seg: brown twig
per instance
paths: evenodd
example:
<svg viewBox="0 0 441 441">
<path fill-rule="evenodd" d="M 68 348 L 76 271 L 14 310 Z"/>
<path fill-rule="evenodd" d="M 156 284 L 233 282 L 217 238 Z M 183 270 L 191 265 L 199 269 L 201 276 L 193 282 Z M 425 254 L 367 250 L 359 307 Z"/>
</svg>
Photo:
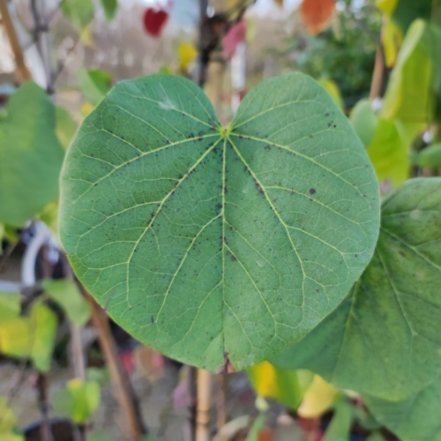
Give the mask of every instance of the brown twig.
<svg viewBox="0 0 441 441">
<path fill-rule="evenodd" d="M 79 35 L 75 40 L 73 44 L 66 52 L 62 60 L 59 60 L 58 63 L 57 67 L 55 71 L 52 76 L 52 87 L 54 87 L 58 79 L 64 70 L 67 64 L 68 60 L 70 56 L 75 50 L 81 39 Z"/>
<path fill-rule="evenodd" d="M 31 80 L 31 75 L 25 63 L 23 51 L 21 46 L 12 20 L 9 11 L 8 4 L 8 0 L 0 0 L 0 11 L 2 19 L 2 23 L 9 41 L 15 60 L 16 64 L 16 70 L 18 81 L 21 82 Z"/>
<path fill-rule="evenodd" d="M 142 420 L 137 400 L 127 374 L 122 365 L 118 356 L 116 346 L 111 331 L 108 319 L 105 313 L 85 289 L 80 285 L 81 290 L 92 307 L 92 321 L 97 331 L 100 346 L 108 368 L 113 386 L 116 399 L 118 400 L 126 422 L 130 439 L 134 440 L 138 440 L 147 432 Z"/>
</svg>

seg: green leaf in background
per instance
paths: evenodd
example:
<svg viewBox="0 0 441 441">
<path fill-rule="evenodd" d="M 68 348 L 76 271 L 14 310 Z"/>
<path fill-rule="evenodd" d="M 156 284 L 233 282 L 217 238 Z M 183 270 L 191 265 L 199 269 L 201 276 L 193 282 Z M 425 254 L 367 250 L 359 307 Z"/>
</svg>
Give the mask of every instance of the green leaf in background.
<svg viewBox="0 0 441 441">
<path fill-rule="evenodd" d="M 89 304 L 73 281 L 66 279 L 62 280 L 47 280 L 43 283 L 43 287 L 49 298 L 50 298 L 60 305 L 67 317 L 74 323 L 79 326 L 85 325 L 90 318 L 91 313 L 91 309 Z"/>
<path fill-rule="evenodd" d="M 28 319 L 17 317 L 3 321 L 0 325 L 0 353 L 7 356 L 15 358 L 26 358 L 30 357 L 33 342 L 31 334 L 33 330 Z"/>
<path fill-rule="evenodd" d="M 117 10 L 118 4 L 117 0 L 99 0 L 101 1 L 101 5 L 104 11 L 106 19 L 110 21 L 111 20 L 113 19 Z"/>
<path fill-rule="evenodd" d="M 365 401 L 369 409 L 378 421 L 383 424 L 400 438 L 401 441 L 441 441 L 441 409 L 440 405 L 441 399 L 441 378 L 438 376 L 434 381 L 415 394 L 402 401 L 397 402 L 381 400 L 373 397 L 365 396 Z"/>
<path fill-rule="evenodd" d="M 400 131 L 397 123 L 383 119 L 379 119 L 378 124 L 371 142 L 368 147 L 368 154 L 374 166 L 378 178 L 380 182 L 386 181 L 391 183 L 392 188 L 397 188 L 409 177 L 410 171 L 410 156 L 408 147 Z"/>
<path fill-rule="evenodd" d="M 221 127 L 207 98 L 194 83 L 179 77 L 155 75 L 119 83 L 84 122 L 68 152 L 63 172 L 60 223 L 62 241 L 78 277 L 115 321 L 140 340 L 173 358 L 212 370 L 224 365 L 226 356 L 238 370 L 259 362 L 309 332 L 340 303 L 371 258 L 379 230 L 379 204 L 377 183 L 365 150 L 345 117 L 322 88 L 309 77 L 296 73 L 264 81 L 245 97 L 231 126 Z"/>
<path fill-rule="evenodd" d="M 94 106 L 98 104 L 104 97 L 111 87 L 112 83 L 112 79 L 111 75 L 107 72 L 99 69 L 90 70 L 82 69 L 79 74 L 80 82 L 80 86 L 83 93 L 86 99 Z"/>
<path fill-rule="evenodd" d="M 306 371 L 287 370 L 279 368 L 266 361 L 264 361 L 247 369 L 247 374 L 250 381 L 258 395 L 265 398 L 272 398 L 278 401 L 293 410 L 297 409 L 301 402 L 305 391 L 312 380 L 313 374 Z"/>
<path fill-rule="evenodd" d="M 52 231 L 55 238 L 58 233 L 58 201 L 53 201 L 44 207 L 37 217 L 41 221 Z"/>
<path fill-rule="evenodd" d="M 415 164 L 421 167 L 425 167 L 440 168 L 441 166 L 441 143 L 435 143 L 425 148 L 418 153 L 415 159 Z"/>
<path fill-rule="evenodd" d="M 33 305 L 29 319 L 31 326 L 32 340 L 31 357 L 35 368 L 41 372 L 47 372 L 49 371 L 52 359 L 52 355 L 55 343 L 57 327 L 57 320 L 56 315 L 52 312 L 50 308 L 42 303 L 37 303 Z"/>
<path fill-rule="evenodd" d="M 0 324 L 4 322 L 20 316 L 21 305 L 22 297 L 20 293 L 6 293 L 0 292 Z"/>
<path fill-rule="evenodd" d="M 401 28 L 405 32 L 410 28 L 413 22 L 417 19 L 423 19 L 427 21 L 434 20 L 435 16 L 432 15 L 433 11 L 438 13 L 441 11 L 436 11 L 436 5 L 440 5 L 439 0 L 398 0 L 397 4 L 392 13 L 392 18 Z"/>
<path fill-rule="evenodd" d="M 351 431 L 353 416 L 352 408 L 351 404 L 347 398 L 344 396 L 339 399 L 335 405 L 334 410 L 334 414 L 332 419 L 327 429 L 322 441 L 346 441 L 351 439 Z"/>
<path fill-rule="evenodd" d="M 350 120 L 355 130 L 365 146 L 367 147 L 371 142 L 373 138 L 377 128 L 378 124 L 378 118 L 372 106 L 371 101 L 367 99 L 363 99 L 358 102 L 352 110 L 350 116 Z"/>
<path fill-rule="evenodd" d="M 61 9 L 65 17 L 73 26 L 78 31 L 84 31 L 85 29 L 93 19 L 95 11 L 94 7 L 93 0 L 64 0 L 61 4 Z"/>
<path fill-rule="evenodd" d="M 433 114 L 434 108 L 434 99 L 432 87 L 433 75 L 433 62 L 431 58 L 432 47 L 431 49 L 430 27 L 422 20 L 416 20 L 409 29 L 402 44 L 396 65 L 392 72 L 385 95 L 381 116 L 389 120 L 398 119 L 403 123 L 407 133 L 407 137 L 411 140 L 425 129 Z"/>
<path fill-rule="evenodd" d="M 55 117 L 54 106 L 43 90 L 33 83 L 29 82 L 21 86 L 18 90 L 10 99 L 6 108 L 6 116 L 0 117 L 0 222 L 19 227 L 38 213 L 47 203 L 56 198 L 58 191 L 58 178 L 63 158 L 63 150 L 55 134 Z"/>
<path fill-rule="evenodd" d="M 349 298 L 314 331 L 289 351 L 272 358 L 272 363 L 285 368 L 305 368 L 313 370 L 340 388 L 349 389 L 390 400 L 404 399 L 428 384 L 441 369 L 441 322 L 439 318 L 441 311 L 441 299 L 439 295 L 441 280 L 441 178 L 423 178 L 410 180 L 383 203 L 381 232 L 374 257 Z"/>
<path fill-rule="evenodd" d="M 101 399 L 101 393 L 99 385 L 95 382 L 87 381 L 85 382 L 76 378 L 68 381 L 66 388 L 59 391 L 55 397 L 54 402 L 55 412 L 58 414 L 70 417 L 76 424 L 84 424 L 90 419 L 96 409 L 99 407 Z"/>
<path fill-rule="evenodd" d="M 77 124 L 74 120 L 69 112 L 65 109 L 59 106 L 57 106 L 55 110 L 56 112 L 56 131 L 58 138 L 65 149 L 68 147 L 74 136 L 77 129 Z"/>
<path fill-rule="evenodd" d="M 429 28 L 429 32 L 430 41 L 429 45 L 432 52 L 431 54 L 432 60 L 434 64 L 433 69 L 433 79 L 432 83 L 433 87 L 433 92 L 437 95 L 439 101 L 441 94 L 441 21 L 437 24 L 431 22 Z M 441 109 L 437 108 L 438 112 L 441 112 Z"/>
</svg>

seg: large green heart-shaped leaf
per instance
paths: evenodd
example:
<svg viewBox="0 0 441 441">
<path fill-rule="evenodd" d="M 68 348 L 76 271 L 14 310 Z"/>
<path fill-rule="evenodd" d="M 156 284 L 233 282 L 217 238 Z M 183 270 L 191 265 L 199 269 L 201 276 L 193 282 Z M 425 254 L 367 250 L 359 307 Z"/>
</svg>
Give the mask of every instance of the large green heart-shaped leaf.
<svg viewBox="0 0 441 441">
<path fill-rule="evenodd" d="M 47 203 L 56 198 L 58 191 L 58 179 L 64 153 L 55 133 L 55 115 L 54 106 L 42 89 L 33 83 L 26 83 L 10 98 L 4 116 L 0 116 L 0 222 L 15 226 L 21 226 L 28 220 L 40 212 Z"/>
<path fill-rule="evenodd" d="M 365 396 L 365 401 L 370 410 L 377 420 L 399 436 L 400 441 L 441 441 L 441 409 L 440 405 L 441 399 L 441 378 L 438 376 L 434 381 L 421 390 L 405 400 L 396 402 L 383 400 L 376 398 Z"/>
<path fill-rule="evenodd" d="M 422 178 L 408 181 L 384 203 L 380 236 L 373 259 L 355 287 L 351 296 L 312 333 L 290 350 L 276 357 L 274 363 L 287 368 L 310 368 L 338 386 L 390 400 L 404 399 L 430 382 L 441 368 L 441 323 L 439 318 L 441 311 L 441 298 L 439 294 L 441 283 L 441 178 Z"/>
<path fill-rule="evenodd" d="M 233 122 L 226 128 L 221 127 L 208 100 L 197 86 L 185 79 L 171 76 L 153 76 L 123 82 L 116 86 L 85 121 L 68 153 L 62 176 L 61 233 L 63 243 L 78 277 L 116 321 L 136 337 L 172 357 L 210 369 L 220 368 L 227 357 L 237 369 L 246 367 L 285 347 L 311 330 L 340 303 L 371 258 L 379 228 L 379 206 L 377 185 L 365 151 L 346 119 L 321 87 L 304 75 L 292 74 L 264 82 L 245 97 Z"/>
</svg>

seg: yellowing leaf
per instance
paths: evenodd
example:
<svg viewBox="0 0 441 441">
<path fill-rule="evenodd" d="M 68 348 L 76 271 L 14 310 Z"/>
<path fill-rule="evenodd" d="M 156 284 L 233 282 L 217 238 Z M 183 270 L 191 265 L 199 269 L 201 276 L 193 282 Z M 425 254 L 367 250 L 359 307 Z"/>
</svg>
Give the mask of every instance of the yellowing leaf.
<svg viewBox="0 0 441 441">
<path fill-rule="evenodd" d="M 4 397 L 0 397 L 0 437 L 1 441 L 23 441 L 23 435 L 15 434 L 13 431 L 16 427 L 17 422 L 16 417 L 13 412 L 8 405 L 6 400 Z"/>
<path fill-rule="evenodd" d="M 381 116 L 387 119 L 398 119 L 404 124 L 408 137 L 412 139 L 423 130 L 433 115 L 434 99 L 432 90 L 433 68 L 433 62 L 430 55 L 430 34 L 426 23 L 422 20 L 416 20 L 409 29 L 404 40 L 396 64 L 390 78 L 381 112 Z"/>
<path fill-rule="evenodd" d="M 198 52 L 194 45 L 188 42 L 181 42 L 178 48 L 179 66 L 179 70 L 183 72 L 187 72 L 189 67 L 193 62 L 197 58 Z"/>
<path fill-rule="evenodd" d="M 394 11 L 397 5 L 398 1 L 399 0 L 376 0 L 376 6 L 379 10 L 388 15 L 391 15 Z"/>
<path fill-rule="evenodd" d="M 87 102 L 82 105 L 80 110 L 82 115 L 85 117 L 86 116 L 94 110 L 94 106 L 88 102 Z"/>
<path fill-rule="evenodd" d="M 282 403 L 292 409 L 296 409 L 300 403 L 302 399 L 304 387 L 304 383 L 309 382 L 310 374 L 302 371 L 288 370 L 279 368 L 266 361 L 264 361 L 247 369 L 247 373 L 252 384 L 258 395 L 267 398 L 272 398 Z"/>
<path fill-rule="evenodd" d="M 333 386 L 326 382 L 319 376 L 315 374 L 311 385 L 305 394 L 302 402 L 300 406 L 297 410 L 297 413 L 304 418 L 313 418 L 321 416 L 326 411 L 332 407 L 338 395 L 338 391 Z"/>
<path fill-rule="evenodd" d="M 50 365 L 57 327 L 57 320 L 55 314 L 45 305 L 41 303 L 35 303 L 32 308 L 29 316 L 20 317 L 16 310 L 10 309 L 11 313 L 11 320 L 0 320 L 0 353 L 13 357 L 26 358 L 31 358 L 36 369 L 43 371 L 47 371 Z"/>
<path fill-rule="evenodd" d="M 93 35 L 90 26 L 86 26 L 81 32 L 80 36 L 80 40 L 83 45 L 85 46 L 89 46 L 89 47 L 93 45 Z"/>
<path fill-rule="evenodd" d="M 321 85 L 328 93 L 340 109 L 344 109 L 344 105 L 338 85 L 332 80 L 327 79 L 323 79 L 319 81 Z"/>
<path fill-rule="evenodd" d="M 319 33 L 325 29 L 334 11 L 335 7 L 335 0 L 304 0 L 300 8 L 300 12 L 304 23 L 307 29 L 310 34 L 315 35 Z"/>
<path fill-rule="evenodd" d="M 31 327 L 29 320 L 25 318 L 15 318 L 8 321 L 6 321 L 0 324 L 0 353 L 12 357 L 16 357 L 20 358 L 25 357 L 29 357 L 32 348 Z"/>
<path fill-rule="evenodd" d="M 396 25 L 394 21 L 388 18 L 384 23 L 381 35 L 385 58 L 385 62 L 387 67 L 393 67 L 396 61 L 399 50 L 403 40 L 403 35 L 400 27 Z"/>
</svg>

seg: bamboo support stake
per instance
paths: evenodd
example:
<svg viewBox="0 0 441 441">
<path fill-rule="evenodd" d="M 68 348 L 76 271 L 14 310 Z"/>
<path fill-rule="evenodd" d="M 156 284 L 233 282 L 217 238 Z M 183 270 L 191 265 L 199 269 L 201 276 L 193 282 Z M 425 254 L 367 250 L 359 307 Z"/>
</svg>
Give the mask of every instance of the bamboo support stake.
<svg viewBox="0 0 441 441">
<path fill-rule="evenodd" d="M 130 439 L 135 441 L 140 439 L 146 432 L 140 413 L 132 386 L 127 375 L 119 359 L 111 331 L 107 315 L 87 292 L 82 286 L 82 291 L 92 308 L 92 321 L 97 331 L 99 341 L 110 375 L 116 399 L 117 399 L 124 415 Z"/>
<path fill-rule="evenodd" d="M 197 369 L 197 399 L 196 420 L 195 441 L 210 441 L 210 422 L 213 385 L 213 375 L 204 369 Z"/>
<path fill-rule="evenodd" d="M 15 59 L 17 76 L 19 82 L 22 82 L 33 79 L 25 63 L 23 51 L 18 39 L 16 31 L 9 12 L 8 5 L 8 0 L 0 0 L 0 13 L 2 18 L 2 22 L 7 36 Z"/>
</svg>

